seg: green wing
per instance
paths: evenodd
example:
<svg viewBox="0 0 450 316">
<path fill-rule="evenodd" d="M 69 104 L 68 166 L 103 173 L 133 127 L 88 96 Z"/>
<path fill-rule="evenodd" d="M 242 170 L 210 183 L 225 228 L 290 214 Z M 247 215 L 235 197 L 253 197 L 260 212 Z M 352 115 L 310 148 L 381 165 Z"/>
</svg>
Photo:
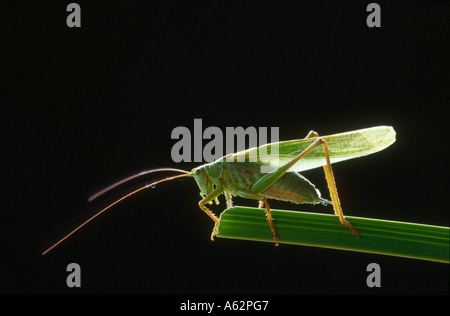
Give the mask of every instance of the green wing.
<svg viewBox="0 0 450 316">
<path fill-rule="evenodd" d="M 382 150 L 394 143 L 396 134 L 393 128 L 389 126 L 379 126 L 370 128 L 336 134 L 322 137 L 326 142 L 328 146 L 331 163 L 335 163 L 372 154 Z M 269 172 L 282 166 L 294 158 L 314 142 L 318 138 L 315 137 L 311 138 L 272 143 L 242 151 L 237 153 L 228 155 L 222 158 L 228 161 L 240 161 L 267 167 Z M 298 172 L 324 166 L 326 163 L 324 153 L 323 146 L 318 146 L 317 148 L 301 159 L 289 170 Z"/>
</svg>

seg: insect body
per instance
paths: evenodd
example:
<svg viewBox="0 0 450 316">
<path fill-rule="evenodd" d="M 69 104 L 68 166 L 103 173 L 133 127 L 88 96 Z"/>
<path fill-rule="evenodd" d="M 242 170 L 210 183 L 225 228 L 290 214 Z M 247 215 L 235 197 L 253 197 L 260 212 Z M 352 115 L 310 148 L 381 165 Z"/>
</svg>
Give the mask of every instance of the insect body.
<svg viewBox="0 0 450 316">
<path fill-rule="evenodd" d="M 118 182 L 90 197 L 89 201 L 93 200 L 114 188 L 136 178 L 158 171 L 174 171 L 180 174 L 147 184 L 123 196 L 99 211 L 46 250 L 44 254 L 53 248 L 94 218 L 116 204 L 136 193 L 159 183 L 182 177 L 194 177 L 200 190 L 201 199 L 199 206 L 215 223 L 211 239 L 216 235 L 221 220 L 205 205 L 214 201 L 218 204 L 218 198 L 221 194 L 225 195 L 227 207 L 232 207 L 232 197 L 236 196 L 259 201 L 259 207 L 265 207 L 266 215 L 273 237 L 274 242 L 278 245 L 279 238 L 271 214 L 268 199 L 275 199 L 299 204 L 308 203 L 314 204 L 321 203 L 327 204 L 331 202 L 322 198 L 320 193 L 311 182 L 297 172 L 319 167 L 323 167 L 335 215 L 339 217 L 341 224 L 345 225 L 359 238 L 357 231 L 344 217 L 340 203 L 331 164 L 371 154 L 384 149 L 395 142 L 395 130 L 389 126 L 379 126 L 343 133 L 321 137 L 316 132 L 312 131 L 303 139 L 273 143 L 227 155 L 213 162 L 195 168 L 190 172 L 178 169 L 156 169 L 143 172 Z M 271 168 L 271 172 L 262 172 L 262 166 Z"/>
<path fill-rule="evenodd" d="M 224 192 L 228 208 L 232 207 L 232 196 L 237 196 L 260 201 L 260 208 L 265 204 L 266 208 L 266 215 L 274 236 L 274 241 L 278 242 L 279 238 L 276 232 L 270 212 L 270 208 L 267 199 L 275 199 L 299 204 L 306 203 L 329 203 L 329 201 L 322 199 L 320 193 L 311 182 L 301 175 L 296 172 L 287 172 L 281 175 L 279 179 L 272 183 L 267 182 L 265 188 L 256 190 L 254 188 L 258 180 L 262 178 L 265 174 L 261 174 L 260 167 L 255 164 L 248 164 L 244 162 L 227 162 L 225 157 L 220 160 L 214 162 L 194 169 L 192 173 L 201 191 L 200 194 L 203 198 L 199 203 L 200 208 L 206 212 L 216 223 L 211 236 L 212 240 L 217 232 L 219 220 L 205 205 L 213 200 L 218 204 L 217 197 Z"/>
</svg>

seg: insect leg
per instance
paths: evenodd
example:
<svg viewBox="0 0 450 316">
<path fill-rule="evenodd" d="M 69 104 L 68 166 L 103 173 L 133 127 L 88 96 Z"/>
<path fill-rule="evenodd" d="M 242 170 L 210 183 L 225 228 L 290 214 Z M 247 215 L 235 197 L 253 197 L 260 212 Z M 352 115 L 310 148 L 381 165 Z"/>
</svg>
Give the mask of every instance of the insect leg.
<svg viewBox="0 0 450 316">
<path fill-rule="evenodd" d="M 306 139 L 310 138 L 319 137 L 319 134 L 316 132 L 312 130 L 307 134 L 308 135 L 304 138 Z"/>
<path fill-rule="evenodd" d="M 266 209 L 266 217 L 268 221 L 270 227 L 273 234 L 273 239 L 275 243 L 276 246 L 278 246 L 279 237 L 277 233 L 276 229 L 274 225 L 272 216 L 271 215 L 270 207 L 268 203 L 267 198 L 263 197 L 262 201 L 265 205 Z"/>
<path fill-rule="evenodd" d="M 318 138 L 313 144 L 317 142 L 323 145 L 325 156 L 326 161 L 326 165 L 323 167 L 331 198 L 335 215 L 338 215 L 341 224 L 347 227 L 351 230 L 352 234 L 356 234 L 359 240 L 358 231 L 346 220 L 345 220 L 341 206 L 333 173 L 329 156 L 329 152 L 328 147 L 325 140 Z M 306 138 L 319 137 L 319 136 L 315 131 L 310 131 Z"/>
<path fill-rule="evenodd" d="M 224 193 L 226 201 L 227 208 L 232 208 L 233 206 L 232 198 L 232 194 L 228 191 L 224 190 Z"/>
<path fill-rule="evenodd" d="M 276 170 L 270 173 L 268 173 L 263 176 L 257 181 L 253 185 L 251 189 L 251 193 L 258 194 L 263 191 L 269 187 L 285 174 L 292 166 L 314 149 L 322 142 L 325 142 L 320 138 L 316 140 L 303 151 L 298 155 L 290 161 Z"/>
<path fill-rule="evenodd" d="M 215 225 L 213 231 L 211 235 L 211 240 L 213 240 L 217 233 L 218 227 L 218 226 L 220 222 L 219 218 L 215 215 L 206 207 L 205 208 L 205 204 L 213 200 L 219 196 L 223 191 L 223 187 L 219 187 L 213 191 L 209 194 L 203 199 L 199 202 L 199 206 L 206 214 L 212 218 L 215 223 Z"/>
<path fill-rule="evenodd" d="M 326 164 L 324 167 L 325 176 L 330 193 L 335 214 L 339 216 L 340 222 L 351 230 L 352 234 L 356 234 L 358 238 L 357 230 L 344 218 L 338 195 L 334 177 L 329 156 L 328 145 L 327 147 L 326 141 L 319 137 L 302 152 L 290 161 L 273 172 L 266 174 L 257 181 L 251 188 L 252 193 L 258 194 L 268 188 L 280 178 L 297 162 L 317 147 L 317 146 L 322 145 L 324 149 Z M 316 132 L 312 131 L 308 134 L 307 138 L 317 137 L 318 135 Z"/>
<path fill-rule="evenodd" d="M 276 246 L 278 246 L 279 237 L 273 222 L 273 218 L 272 218 L 269 204 L 267 198 L 254 194 L 244 191 L 237 190 L 236 194 L 244 198 L 251 199 L 259 200 L 259 208 L 262 208 L 265 204 L 266 211 L 265 209 L 265 214 L 270 226 L 274 236 L 273 240 L 276 242 Z"/>
</svg>

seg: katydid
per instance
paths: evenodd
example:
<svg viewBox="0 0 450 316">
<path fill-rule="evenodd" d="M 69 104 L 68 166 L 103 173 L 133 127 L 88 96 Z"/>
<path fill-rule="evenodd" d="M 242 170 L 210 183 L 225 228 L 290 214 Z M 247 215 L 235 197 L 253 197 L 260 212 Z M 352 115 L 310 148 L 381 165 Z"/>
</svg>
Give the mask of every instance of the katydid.
<svg viewBox="0 0 450 316">
<path fill-rule="evenodd" d="M 216 236 L 220 222 L 219 218 L 209 209 L 205 205 L 210 204 L 214 201 L 219 204 L 218 197 L 223 193 L 228 208 L 232 207 L 232 197 L 237 196 L 248 199 L 259 201 L 259 207 L 265 207 L 265 212 L 269 226 L 273 234 L 273 240 L 277 246 L 280 240 L 271 213 L 268 199 L 287 201 L 298 204 L 308 203 L 313 204 L 321 203 L 326 204 L 331 202 L 321 197 L 318 189 L 309 181 L 297 172 L 323 167 L 335 215 L 337 215 L 341 224 L 349 228 L 351 232 L 359 238 L 358 231 L 345 219 L 340 203 L 331 165 L 338 162 L 371 154 L 382 150 L 395 142 L 395 130 L 389 126 L 378 126 L 369 128 L 321 137 L 315 131 L 310 131 L 304 139 L 278 142 L 268 144 L 227 155 L 212 162 L 195 168 L 190 172 L 184 170 L 169 168 L 156 169 L 145 171 L 120 181 L 95 194 L 88 199 L 92 201 L 114 188 L 150 173 L 164 171 L 173 171 L 179 174 L 144 185 L 121 197 L 99 211 L 43 252 L 45 254 L 74 233 L 94 218 L 118 203 L 138 192 L 163 182 L 184 177 L 193 177 L 196 181 L 202 197 L 198 206 L 215 222 L 211 237 L 211 241 Z M 264 174 L 261 170 L 262 166 L 273 168 L 270 172 Z"/>
</svg>

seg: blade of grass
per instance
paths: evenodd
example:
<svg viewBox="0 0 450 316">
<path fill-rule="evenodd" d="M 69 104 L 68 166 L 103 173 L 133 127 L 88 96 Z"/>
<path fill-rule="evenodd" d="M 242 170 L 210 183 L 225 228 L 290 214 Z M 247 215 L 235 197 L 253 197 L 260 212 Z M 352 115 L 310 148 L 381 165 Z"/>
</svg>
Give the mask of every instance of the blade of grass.
<svg viewBox="0 0 450 316">
<path fill-rule="evenodd" d="M 360 239 L 351 234 L 348 229 L 340 224 L 337 216 L 326 214 L 288 211 L 282 210 L 271 210 L 275 225 L 280 239 L 279 243 L 313 246 L 372 253 L 449 263 L 450 228 L 446 227 L 357 217 L 346 217 L 358 231 Z M 273 242 L 273 236 L 264 214 L 264 209 L 236 206 L 222 212 L 217 237 Z"/>
</svg>

